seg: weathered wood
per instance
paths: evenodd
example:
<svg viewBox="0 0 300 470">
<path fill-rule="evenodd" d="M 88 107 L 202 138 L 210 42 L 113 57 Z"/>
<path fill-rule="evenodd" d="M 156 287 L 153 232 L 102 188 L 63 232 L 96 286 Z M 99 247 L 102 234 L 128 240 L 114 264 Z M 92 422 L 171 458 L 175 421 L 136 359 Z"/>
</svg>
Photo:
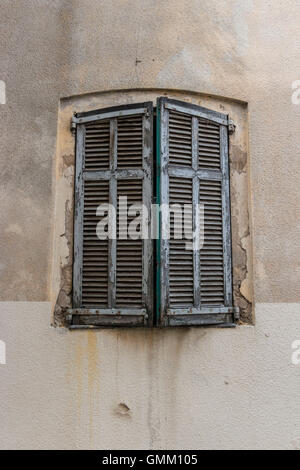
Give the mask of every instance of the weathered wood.
<svg viewBox="0 0 300 470">
<path fill-rule="evenodd" d="M 129 179 L 143 180 L 143 200 L 150 214 L 152 198 L 153 136 L 153 104 L 149 102 L 135 105 L 131 105 L 103 110 L 97 110 L 97 113 L 89 112 L 85 115 L 79 116 L 85 123 L 102 119 L 110 119 L 110 143 L 109 170 L 85 171 L 82 166 L 84 155 L 84 133 L 85 125 L 78 124 L 79 138 L 77 142 L 79 159 L 76 164 L 82 169 L 78 174 L 77 204 L 80 209 L 79 216 L 75 213 L 79 236 L 75 240 L 75 244 L 78 248 L 79 255 L 76 259 L 76 275 L 77 289 L 75 289 L 77 302 L 74 307 L 82 307 L 82 293 L 80 289 L 82 272 L 83 220 L 84 195 L 83 190 L 84 181 L 109 181 L 109 202 L 117 211 L 117 181 Z M 150 238 L 143 240 L 143 284 L 141 293 L 144 305 L 143 309 L 132 308 L 124 309 L 116 308 L 117 294 L 116 290 L 117 258 L 117 243 L 116 236 L 110 236 L 108 242 L 108 284 L 107 288 L 108 300 L 107 308 L 100 308 L 84 309 L 80 315 L 87 327 L 89 320 L 92 324 L 103 325 L 121 325 L 126 326 L 143 325 L 147 322 L 152 321 L 153 305 L 152 294 L 153 290 L 152 285 L 152 243 Z M 143 114 L 142 120 L 143 144 L 143 169 L 117 169 L 118 157 L 117 153 L 118 149 L 118 117 L 139 115 Z M 112 230 L 109 235 L 116 235 Z M 126 322 L 121 318 L 126 315 Z M 84 132 L 82 138 L 80 132 Z M 72 314 L 73 319 L 77 316 Z"/>
<path fill-rule="evenodd" d="M 162 98 L 158 100 L 158 111 L 161 115 L 160 140 L 160 179 L 161 183 L 159 198 L 161 205 L 166 205 L 167 211 L 160 229 L 162 237 L 160 247 L 160 277 L 161 297 L 160 310 L 161 318 L 160 323 L 174 326 L 212 324 L 230 324 L 234 315 L 232 305 L 232 276 L 229 185 L 228 150 L 228 120 L 226 115 L 174 100 Z M 207 307 L 201 306 L 200 280 L 201 266 L 199 250 L 193 253 L 194 290 L 194 303 L 192 307 L 170 309 L 169 290 L 169 241 L 166 236 L 169 232 L 169 176 L 193 180 L 193 231 L 197 230 L 195 212 L 196 205 L 199 201 L 199 180 L 222 181 L 222 223 L 224 266 L 224 284 L 225 306 Z M 74 240 L 73 305 L 80 308 L 81 304 L 83 228 L 84 181 L 109 180 L 110 203 L 117 207 L 117 180 L 136 179 L 143 179 L 142 198 L 150 214 L 150 207 L 152 200 L 152 154 L 153 150 L 152 123 L 152 103 L 145 103 L 141 105 L 129 105 L 128 109 L 121 107 L 100 111 L 78 115 L 76 119 L 87 119 L 83 122 L 89 122 L 101 119 L 110 119 L 111 135 L 110 169 L 101 171 L 85 171 L 83 166 L 84 152 L 84 124 L 77 125 L 76 155 L 76 174 Z M 152 250 L 152 243 L 150 239 L 143 240 L 143 251 L 142 309 L 117 309 L 116 303 L 117 240 L 111 239 L 109 243 L 109 263 L 108 308 L 83 309 L 85 313 L 72 314 L 75 323 L 80 320 L 78 327 L 91 325 L 95 327 L 104 326 L 127 326 L 151 324 L 153 308 L 152 301 L 152 271 L 153 267 Z M 143 169 L 117 169 L 117 117 L 129 115 L 143 114 Z M 169 125 L 168 121 L 169 109 L 192 115 L 192 167 L 169 165 Z M 200 116 L 220 124 L 220 144 L 221 170 L 198 168 L 198 121 Z M 133 317 L 125 323 L 120 319 Z M 146 223 L 149 228 L 150 216 Z"/>
<path fill-rule="evenodd" d="M 194 289 L 194 306 L 199 308 L 200 304 L 200 251 L 199 247 L 194 244 L 199 245 L 200 237 L 200 223 L 199 214 L 197 214 L 197 211 L 199 203 L 199 180 L 197 176 L 198 166 L 198 151 L 199 153 L 198 144 L 198 132 L 199 128 L 198 123 L 198 118 L 193 115 L 192 122 L 192 167 L 195 173 L 193 180 L 193 232 L 194 236 L 193 243 L 193 267 L 194 277 L 193 281 Z"/>
<path fill-rule="evenodd" d="M 143 116 L 143 171 L 144 175 L 143 186 L 143 208 L 146 210 L 147 214 L 143 214 L 143 231 L 144 235 L 143 244 L 143 290 L 142 295 L 143 305 L 146 306 L 149 316 L 149 324 L 153 324 L 153 246 L 151 236 L 151 212 L 153 184 L 153 119 L 153 106 L 151 106 L 150 114 L 149 112 Z"/>
<path fill-rule="evenodd" d="M 129 327 L 146 326 L 147 322 L 147 318 L 142 315 L 128 315 L 124 316 L 112 315 L 74 315 L 73 320 L 72 318 L 73 323 L 68 327 L 71 329 L 78 329 L 82 326 L 86 326 L 90 328 L 97 327 L 108 327 L 106 328 L 115 327 Z"/>
<path fill-rule="evenodd" d="M 194 305 L 197 309 L 200 305 L 200 300 L 201 296 L 200 289 L 200 237 L 201 236 L 200 231 L 201 228 L 200 223 L 200 214 L 196 214 L 199 207 L 199 192 L 200 186 L 198 177 L 194 177 L 193 182 L 193 232 L 194 236 L 193 243 L 193 259 L 194 281 Z"/>
<path fill-rule="evenodd" d="M 199 127 L 198 124 L 198 120 L 195 116 L 192 119 L 192 167 L 195 172 L 198 170 L 198 131 Z"/>
<path fill-rule="evenodd" d="M 208 307 L 201 305 L 201 261 L 200 250 L 193 252 L 194 292 L 194 303 L 192 307 L 170 308 L 168 293 L 169 251 L 167 241 L 161 240 L 161 273 L 162 277 L 161 284 L 162 293 L 161 298 L 161 324 L 176 325 L 194 325 L 229 322 L 233 322 L 234 314 L 232 307 L 231 246 L 230 223 L 229 181 L 228 158 L 228 147 L 227 134 L 228 116 L 196 106 L 164 98 L 159 100 L 161 108 L 161 157 L 162 161 L 161 170 L 161 203 L 168 203 L 169 191 L 169 177 L 193 179 L 193 231 L 199 231 L 200 219 L 196 220 L 196 206 L 200 201 L 200 180 L 212 183 L 212 195 L 215 190 L 216 182 L 222 182 L 222 210 L 222 217 L 223 249 L 224 269 L 224 287 L 225 306 L 219 305 Z M 168 110 L 172 110 L 181 113 L 192 115 L 192 167 L 188 167 L 187 162 L 183 161 L 182 165 L 169 164 L 168 121 L 167 122 Z M 214 122 L 220 124 L 220 149 L 221 169 L 199 168 L 198 130 L 199 118 L 204 118 Z M 209 210 L 213 210 L 210 202 Z M 214 220 L 214 211 L 212 216 L 208 215 Z M 204 199 L 211 196 L 204 195 Z M 168 311 L 168 320 L 165 316 Z M 206 187 L 210 187 L 206 182 Z M 203 319 L 206 314 L 207 318 Z"/>
<path fill-rule="evenodd" d="M 108 306 L 112 308 L 116 306 L 116 281 L 117 259 L 117 245 L 116 234 L 113 234 L 114 238 L 112 238 L 112 232 L 110 235 L 108 242 L 109 246 L 108 253 Z M 115 178 L 111 176 L 109 187 L 109 202 L 111 206 L 115 208 L 115 213 L 116 215 L 117 199 L 117 182 Z M 112 219 L 110 219 L 110 224 L 115 223 Z M 109 217 L 112 217 L 112 211 Z M 115 227 L 113 230 L 116 231 Z"/>
<path fill-rule="evenodd" d="M 88 171 L 84 172 L 83 177 L 84 181 L 94 181 L 105 180 L 109 180 L 112 174 L 113 173 L 109 170 L 104 170 L 102 171 Z"/>
<path fill-rule="evenodd" d="M 186 168 L 173 165 L 169 165 L 168 168 L 168 172 L 169 176 L 173 176 L 183 178 L 191 179 L 196 175 L 196 171 L 192 168 Z"/>
<path fill-rule="evenodd" d="M 198 171 L 197 169 L 197 174 L 198 178 L 205 180 L 219 180 L 219 182 L 222 178 L 222 173 L 218 170 L 209 170 L 199 169 Z"/>
<path fill-rule="evenodd" d="M 220 148 L 221 158 L 222 180 L 222 207 L 223 239 L 224 267 L 224 300 L 226 306 L 232 306 L 233 299 L 232 296 L 232 262 L 231 239 L 231 228 L 230 205 L 229 167 L 228 146 L 228 130 L 226 126 L 220 126 Z"/>
<path fill-rule="evenodd" d="M 113 113 L 118 112 L 117 116 L 124 111 L 130 110 L 143 109 L 145 113 L 146 113 L 149 107 L 152 103 L 150 102 L 141 102 L 139 103 L 135 103 L 123 105 L 111 106 L 104 108 L 89 111 L 77 112 L 74 115 L 74 117 L 79 118 L 98 115 L 98 114 Z"/>
<path fill-rule="evenodd" d="M 168 172 L 169 150 L 168 112 L 165 107 L 165 99 L 161 99 L 157 102 L 160 107 L 160 119 L 161 123 L 160 134 L 161 139 L 160 144 L 160 159 L 161 175 L 160 180 L 161 184 L 160 189 L 161 217 L 160 216 L 161 230 L 160 229 L 161 237 L 161 246 L 160 251 L 161 265 L 160 280 L 161 300 L 160 313 L 161 317 L 159 321 L 163 321 L 167 305 L 169 305 L 169 239 L 167 238 L 169 233 L 169 176 Z"/>
<path fill-rule="evenodd" d="M 83 249 L 83 218 L 84 196 L 83 173 L 84 158 L 85 138 L 85 127 L 82 125 L 78 125 L 76 132 L 76 159 L 75 182 L 75 196 L 74 219 L 74 247 L 73 258 L 74 256 L 73 265 L 73 307 L 81 307 L 82 291 L 82 271 Z"/>
<path fill-rule="evenodd" d="M 116 170 L 112 171 L 108 170 L 100 171 L 89 171 L 84 173 L 83 177 L 85 181 L 86 181 L 109 180 L 112 176 L 119 180 L 124 179 L 143 179 L 144 173 L 144 171 L 139 169 L 126 169 L 122 170 Z"/>
<path fill-rule="evenodd" d="M 181 308 L 168 308 L 167 311 L 167 315 L 201 315 L 225 313 L 234 313 L 234 307 L 226 307 L 222 306 L 212 307 L 207 307 L 199 306 L 201 307 Z"/>
<path fill-rule="evenodd" d="M 212 313 L 208 315 L 176 315 L 167 317 L 166 326 L 171 326 L 175 327 L 184 326 L 220 326 L 235 327 L 233 320 L 232 314 L 224 314 Z"/>
<path fill-rule="evenodd" d="M 144 309 L 126 308 L 128 309 L 123 308 L 119 309 L 119 308 L 100 309 L 94 308 L 71 308 L 73 309 L 68 309 L 67 312 L 70 315 L 116 315 L 120 316 L 125 315 L 132 315 L 130 316 L 139 315 L 143 315 L 143 316 L 147 315 L 147 312 L 145 308 Z"/>
<path fill-rule="evenodd" d="M 109 202 L 112 207 L 115 208 L 115 214 L 117 207 L 117 182 L 114 173 L 117 167 L 117 119 L 110 119 L 110 169 L 111 173 L 109 185 Z M 109 241 L 108 242 L 109 246 L 108 253 L 108 307 L 114 308 L 116 304 L 116 280 L 117 258 L 117 245 L 116 238 L 112 238 L 112 232 L 110 232 Z M 112 220 L 111 221 L 112 214 L 110 212 L 110 225 L 117 222 Z"/>
<path fill-rule="evenodd" d="M 195 105 L 189 103 L 181 102 L 182 101 L 167 99 L 165 106 L 168 109 L 173 110 L 184 113 L 184 114 L 188 114 L 202 118 L 224 125 L 228 125 L 228 115 L 224 114 L 205 108 Z"/>
<path fill-rule="evenodd" d="M 186 168 L 173 165 L 169 165 L 168 170 L 169 176 L 174 176 L 184 178 L 188 178 L 190 179 L 196 176 L 201 179 L 216 180 L 222 180 L 222 172 L 218 170 L 209 170 L 201 169 L 195 170 L 192 168 Z"/>
<path fill-rule="evenodd" d="M 156 276 L 155 283 L 155 315 L 154 324 L 159 326 L 161 319 L 161 251 L 161 247 L 160 243 L 161 237 L 161 216 L 160 209 L 161 175 L 161 159 L 160 155 L 161 149 L 161 110 L 162 106 L 159 99 L 157 100 L 156 115 L 156 143 L 155 141 L 156 149 L 156 194 L 155 201 L 156 203 L 155 208 L 156 212 L 155 217 L 156 217 L 155 224 L 155 235 L 156 239 L 155 243 L 156 251 L 156 261 L 155 259 L 156 267 L 155 272 Z"/>
<path fill-rule="evenodd" d="M 83 117 L 74 117 L 73 120 L 75 123 L 82 124 L 90 123 L 91 122 L 100 120 L 109 119 L 117 117 L 128 116 L 139 114 L 144 114 L 147 112 L 147 108 L 140 108 L 136 107 L 138 108 L 128 109 L 124 109 L 119 111 L 103 112 L 105 113 L 99 112 L 99 114 L 94 114 Z"/>
</svg>

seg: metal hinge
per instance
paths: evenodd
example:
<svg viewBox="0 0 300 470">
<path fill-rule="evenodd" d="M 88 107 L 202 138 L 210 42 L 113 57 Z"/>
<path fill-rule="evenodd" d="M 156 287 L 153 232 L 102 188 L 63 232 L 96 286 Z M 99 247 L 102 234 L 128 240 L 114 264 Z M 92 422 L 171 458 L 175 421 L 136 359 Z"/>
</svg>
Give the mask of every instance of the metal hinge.
<svg viewBox="0 0 300 470">
<path fill-rule="evenodd" d="M 231 119 L 228 119 L 228 130 L 229 134 L 231 134 L 235 132 L 236 126 L 234 123 L 235 122 Z"/>
<path fill-rule="evenodd" d="M 240 317 L 240 311 L 239 307 L 233 307 L 233 311 L 234 319 L 235 321 L 239 321 Z"/>
<path fill-rule="evenodd" d="M 72 325 L 72 319 L 73 315 L 71 313 L 67 313 L 65 316 L 65 321 L 68 326 Z"/>
<path fill-rule="evenodd" d="M 76 118 L 77 114 L 75 111 L 72 118 L 71 117 L 70 127 L 71 133 L 74 135 L 76 131 L 76 126 L 77 124 L 74 118 Z"/>
</svg>

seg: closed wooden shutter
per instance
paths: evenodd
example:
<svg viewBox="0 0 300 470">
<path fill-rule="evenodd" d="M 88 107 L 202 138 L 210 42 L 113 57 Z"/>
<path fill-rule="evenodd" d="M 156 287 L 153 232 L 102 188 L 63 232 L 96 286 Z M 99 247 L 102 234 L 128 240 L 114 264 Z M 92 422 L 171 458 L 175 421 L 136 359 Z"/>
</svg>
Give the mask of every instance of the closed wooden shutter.
<svg viewBox="0 0 300 470">
<path fill-rule="evenodd" d="M 119 206 L 120 197 L 127 196 L 128 210 L 132 204 L 143 205 L 150 215 L 152 196 L 153 124 L 153 104 L 148 102 L 77 114 L 74 120 L 76 124 L 76 170 L 75 193 L 74 256 L 72 325 L 116 326 L 121 325 L 146 325 L 152 323 L 152 281 L 153 275 L 151 238 L 143 239 L 141 232 L 135 239 L 119 236 L 121 231 L 124 235 L 124 227 L 119 226 L 119 216 L 125 209 Z M 97 225 L 108 213 L 97 214 L 97 208 L 102 203 L 111 204 L 115 207 L 116 215 L 115 237 L 102 240 L 96 234 Z M 128 215 L 127 227 L 139 213 Z M 145 222 L 149 226 L 150 218 Z"/>
<path fill-rule="evenodd" d="M 188 204 L 191 209 L 187 219 L 187 224 L 190 231 L 199 231 L 202 226 L 204 241 L 201 249 L 187 250 L 186 239 L 177 239 L 174 235 L 174 216 L 161 216 L 161 240 L 158 255 L 159 270 L 157 274 L 161 286 L 160 303 L 158 315 L 159 322 L 164 325 L 195 325 L 229 323 L 233 321 L 230 211 L 228 154 L 228 116 L 197 106 L 165 98 L 159 98 L 157 108 L 157 121 L 159 138 L 158 171 L 160 175 L 159 201 L 163 205 Z M 204 209 L 204 215 L 196 217 L 196 204 L 200 204 Z M 164 226 L 170 227 L 170 239 L 164 236 Z"/>
</svg>

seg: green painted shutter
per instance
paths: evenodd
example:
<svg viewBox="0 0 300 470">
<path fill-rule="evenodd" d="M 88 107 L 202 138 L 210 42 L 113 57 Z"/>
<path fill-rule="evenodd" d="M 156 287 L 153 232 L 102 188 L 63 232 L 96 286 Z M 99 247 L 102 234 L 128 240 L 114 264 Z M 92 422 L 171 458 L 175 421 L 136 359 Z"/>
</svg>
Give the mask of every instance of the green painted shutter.
<svg viewBox="0 0 300 470">
<path fill-rule="evenodd" d="M 189 233 L 200 230 L 201 222 L 196 216 L 196 203 L 204 205 L 204 220 L 202 226 L 204 233 L 204 244 L 200 250 L 186 250 L 186 239 L 176 239 L 174 232 L 174 217 L 161 217 L 161 237 L 158 258 L 160 269 L 158 274 L 161 284 L 159 322 L 163 325 L 196 325 L 229 323 L 233 322 L 231 238 L 228 152 L 228 116 L 197 106 L 165 98 L 158 98 L 158 107 L 160 144 L 158 157 L 160 177 L 159 197 L 161 204 L 170 205 L 175 204 L 179 205 L 188 204 L 191 209 L 186 218 Z M 164 228 L 170 225 L 170 239 L 164 238 Z"/>
</svg>

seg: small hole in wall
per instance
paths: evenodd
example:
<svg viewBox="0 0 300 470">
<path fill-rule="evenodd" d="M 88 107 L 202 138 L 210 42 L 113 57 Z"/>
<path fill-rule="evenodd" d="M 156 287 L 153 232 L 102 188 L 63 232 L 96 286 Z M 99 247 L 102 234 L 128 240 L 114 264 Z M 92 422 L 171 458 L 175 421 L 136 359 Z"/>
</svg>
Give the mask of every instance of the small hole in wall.
<svg viewBox="0 0 300 470">
<path fill-rule="evenodd" d="M 116 409 L 116 414 L 120 415 L 121 416 L 130 416 L 131 412 L 130 408 L 124 403 L 119 403 L 119 404 Z"/>
</svg>

